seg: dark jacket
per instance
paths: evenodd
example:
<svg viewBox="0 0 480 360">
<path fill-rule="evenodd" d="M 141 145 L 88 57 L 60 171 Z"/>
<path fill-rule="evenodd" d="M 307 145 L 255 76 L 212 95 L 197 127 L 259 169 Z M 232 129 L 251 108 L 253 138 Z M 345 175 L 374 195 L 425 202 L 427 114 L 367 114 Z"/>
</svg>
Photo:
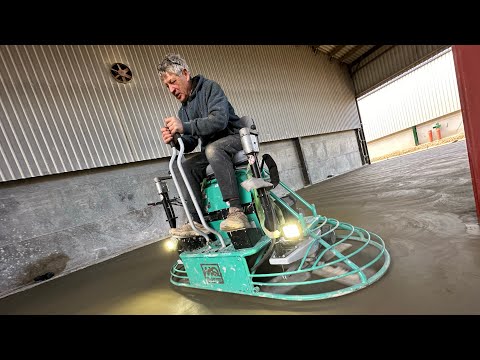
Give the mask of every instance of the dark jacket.
<svg viewBox="0 0 480 360">
<path fill-rule="evenodd" d="M 214 81 L 208 79 L 201 75 L 198 75 L 192 78 L 192 92 L 186 101 L 182 103 L 177 116 L 183 121 L 184 133 L 182 136 L 186 153 L 193 151 L 198 144 L 199 138 L 201 142 L 201 151 L 204 151 L 206 146 L 213 141 L 231 134 L 239 133 L 241 126 L 238 117 L 219 84 Z"/>
</svg>

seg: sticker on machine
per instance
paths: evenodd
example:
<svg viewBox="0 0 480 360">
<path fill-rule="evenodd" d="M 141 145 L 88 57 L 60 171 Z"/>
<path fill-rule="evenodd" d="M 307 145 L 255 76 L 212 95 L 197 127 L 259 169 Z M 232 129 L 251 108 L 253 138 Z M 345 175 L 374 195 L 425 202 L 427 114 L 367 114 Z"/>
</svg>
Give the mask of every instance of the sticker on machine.
<svg viewBox="0 0 480 360">
<path fill-rule="evenodd" d="M 222 275 L 219 268 L 218 264 L 199 264 L 201 265 L 204 276 L 205 279 L 207 283 L 223 284 L 224 282 Z"/>
</svg>

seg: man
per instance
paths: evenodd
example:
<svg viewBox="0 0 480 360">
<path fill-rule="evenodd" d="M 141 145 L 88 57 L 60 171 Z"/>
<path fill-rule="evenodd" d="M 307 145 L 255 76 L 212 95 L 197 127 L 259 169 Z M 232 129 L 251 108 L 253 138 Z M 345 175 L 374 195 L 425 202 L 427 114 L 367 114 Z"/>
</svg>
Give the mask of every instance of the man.
<svg viewBox="0 0 480 360">
<path fill-rule="evenodd" d="M 168 54 L 158 66 L 160 78 L 170 92 L 181 104 L 177 117 L 173 116 L 164 119 L 165 126 L 161 129 L 164 142 L 168 145 L 173 139 L 173 134 L 177 133 L 181 134 L 185 149 L 185 153 L 192 152 L 201 140 L 201 151 L 182 163 L 186 175 L 199 205 L 201 204 L 201 183 L 206 175 L 206 168 L 210 164 L 214 173 L 224 201 L 230 205 L 227 218 L 220 223 L 220 230 L 225 231 L 232 231 L 251 227 L 241 205 L 232 157 L 242 148 L 239 132 L 241 127 L 238 117 L 219 84 L 200 75 L 192 77 L 188 66 L 184 59 L 177 54 Z M 175 167 L 175 171 L 187 203 L 187 207 L 197 228 L 206 233 L 210 232 L 202 226 L 194 205 L 190 198 L 179 171 Z M 197 235 L 188 222 L 179 228 L 169 229 L 172 236 L 185 237 Z"/>
</svg>

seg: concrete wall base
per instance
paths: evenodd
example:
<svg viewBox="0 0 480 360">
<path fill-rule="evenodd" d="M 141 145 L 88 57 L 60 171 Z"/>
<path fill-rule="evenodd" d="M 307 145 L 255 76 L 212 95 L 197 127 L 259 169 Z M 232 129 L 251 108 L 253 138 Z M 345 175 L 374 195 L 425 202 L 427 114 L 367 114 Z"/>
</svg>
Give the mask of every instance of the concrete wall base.
<svg viewBox="0 0 480 360">
<path fill-rule="evenodd" d="M 368 142 L 367 145 L 370 157 L 374 162 L 375 159 L 397 151 L 408 149 L 416 146 L 414 137 L 413 130 L 411 128 Z M 424 144 L 429 142 L 428 131 L 432 129 L 433 140 L 437 140 L 435 129 L 432 128 L 437 122 L 441 125 L 440 130 L 442 138 L 452 136 L 464 132 L 461 110 L 449 114 L 423 123 L 416 126 L 419 145 Z"/>
</svg>

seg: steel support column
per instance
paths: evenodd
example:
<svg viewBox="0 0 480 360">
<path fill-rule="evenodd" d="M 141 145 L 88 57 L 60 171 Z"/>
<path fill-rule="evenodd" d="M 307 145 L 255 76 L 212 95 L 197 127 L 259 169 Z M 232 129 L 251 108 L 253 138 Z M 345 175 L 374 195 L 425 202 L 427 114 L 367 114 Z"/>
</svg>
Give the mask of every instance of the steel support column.
<svg viewBox="0 0 480 360">
<path fill-rule="evenodd" d="M 453 54 L 458 86 L 467 147 L 469 161 L 474 195 L 477 213 L 477 219 L 480 223 L 480 46 L 476 45 L 457 45 L 452 47 Z"/>
</svg>

